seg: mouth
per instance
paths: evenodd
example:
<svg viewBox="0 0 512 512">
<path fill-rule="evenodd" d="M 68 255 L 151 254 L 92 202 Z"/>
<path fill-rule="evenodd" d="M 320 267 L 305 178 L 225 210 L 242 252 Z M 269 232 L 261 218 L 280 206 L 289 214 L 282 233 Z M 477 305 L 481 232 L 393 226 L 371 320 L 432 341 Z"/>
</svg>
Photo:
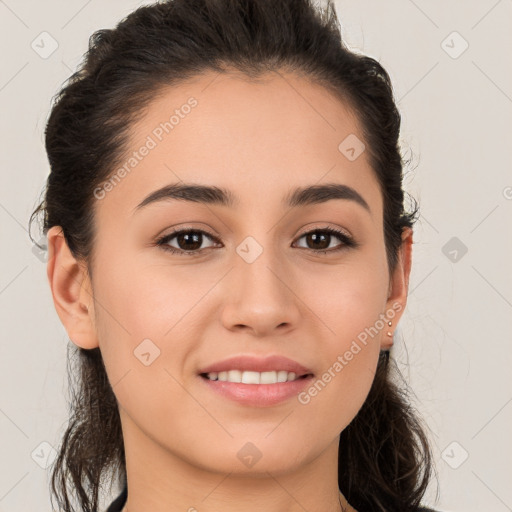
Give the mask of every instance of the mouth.
<svg viewBox="0 0 512 512">
<path fill-rule="evenodd" d="M 257 355 L 247 354 L 240 354 L 218 362 L 209 365 L 198 370 L 198 374 L 213 381 L 216 380 L 252 384 L 265 384 L 280 383 L 295 380 L 302 377 L 313 374 L 312 369 L 304 366 L 290 358 L 276 354 L 263 357 Z"/>
<path fill-rule="evenodd" d="M 263 408 L 284 404 L 297 397 L 314 380 L 314 375 L 310 373 L 299 375 L 292 372 L 282 371 L 254 372 L 248 371 L 231 370 L 218 372 L 199 373 L 200 382 L 204 383 L 206 391 L 221 398 L 235 403 L 241 406 Z"/>
<path fill-rule="evenodd" d="M 297 396 L 313 380 L 314 374 L 311 368 L 307 368 L 298 362 L 283 355 L 276 354 L 264 356 L 253 354 L 239 354 L 224 360 L 213 363 L 198 370 L 199 381 L 205 385 L 205 391 L 245 406 L 258 407 L 276 406 Z"/>
<path fill-rule="evenodd" d="M 262 372 L 235 370 L 231 370 L 227 371 L 200 373 L 201 377 L 207 380 L 233 383 L 237 383 L 253 385 L 269 385 L 294 381 L 313 377 L 313 373 L 306 373 L 299 375 L 294 372 L 290 372 L 285 370 L 268 371 Z"/>
</svg>

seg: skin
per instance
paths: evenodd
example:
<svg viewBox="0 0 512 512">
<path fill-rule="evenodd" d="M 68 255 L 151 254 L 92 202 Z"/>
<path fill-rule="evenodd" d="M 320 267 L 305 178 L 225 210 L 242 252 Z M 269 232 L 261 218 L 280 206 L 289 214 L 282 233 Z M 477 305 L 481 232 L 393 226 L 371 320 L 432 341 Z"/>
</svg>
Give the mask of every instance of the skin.
<svg viewBox="0 0 512 512">
<path fill-rule="evenodd" d="M 354 510 L 339 492 L 337 482 L 338 435 L 357 414 L 371 386 L 380 349 L 390 349 L 393 340 L 385 333 L 395 328 L 406 305 L 411 260 L 412 230 L 404 230 L 399 263 L 392 276 L 388 272 L 384 241 L 381 192 L 365 152 L 351 162 L 337 148 L 350 133 L 364 140 L 356 117 L 346 105 L 323 88 L 296 75 L 271 73 L 260 83 L 251 83 L 234 73 L 217 75 L 208 73 L 182 85 L 167 89 L 150 104 L 145 116 L 131 128 L 129 152 L 139 149 L 153 129 L 192 95 L 199 103 L 141 162 L 94 206 L 98 231 L 92 281 L 85 264 L 73 258 L 57 225 L 48 231 L 48 276 L 56 310 L 72 342 L 85 349 L 100 347 L 119 406 L 125 444 L 129 495 L 124 512 L 214 511 L 283 512 L 342 510 Z M 391 310 L 399 304 L 391 329 L 387 325 L 306 405 L 294 398 L 268 408 L 244 406 L 210 392 L 197 374 L 202 367 L 237 354 L 282 354 L 312 369 L 319 378 L 367 327 L 374 325 L 380 314 Z M 153 190 L 181 180 L 229 188 L 241 201 L 235 208 L 174 200 L 154 203 L 133 214 L 134 207 Z M 291 210 L 280 203 L 291 188 L 329 182 L 350 185 L 369 203 L 371 213 L 353 201 L 339 199 Z M 173 255 L 153 243 L 173 228 L 205 229 L 222 242 L 203 237 L 198 256 Z M 323 255 L 304 234 L 326 226 L 348 231 L 360 246 Z M 260 256 L 249 265 L 235 250 L 250 235 L 264 248 Z M 160 355 L 147 367 L 133 353 L 147 337 L 160 349 Z M 243 464 L 236 454 L 249 441 L 261 452 L 261 459 L 251 468 Z M 344 243 L 333 235 L 329 247 L 334 249 Z M 174 238 L 168 245 L 188 248 Z"/>
</svg>

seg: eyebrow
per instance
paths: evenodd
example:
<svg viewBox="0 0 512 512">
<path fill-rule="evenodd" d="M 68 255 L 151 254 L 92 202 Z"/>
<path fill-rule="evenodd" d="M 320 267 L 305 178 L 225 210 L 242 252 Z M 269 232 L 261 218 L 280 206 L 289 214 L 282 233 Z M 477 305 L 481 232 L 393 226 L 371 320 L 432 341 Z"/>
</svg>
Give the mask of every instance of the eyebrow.
<svg viewBox="0 0 512 512">
<path fill-rule="evenodd" d="M 147 197 L 134 208 L 134 213 L 148 205 L 156 202 L 174 200 L 179 200 L 230 207 L 234 207 L 239 204 L 239 200 L 230 190 L 215 186 L 209 186 L 198 184 L 181 182 L 174 184 L 167 185 L 150 193 Z M 370 207 L 363 197 L 354 189 L 347 185 L 335 183 L 329 183 L 295 188 L 283 198 L 283 204 L 292 208 L 322 203 L 333 199 L 353 201 L 361 206 L 371 214 Z"/>
</svg>

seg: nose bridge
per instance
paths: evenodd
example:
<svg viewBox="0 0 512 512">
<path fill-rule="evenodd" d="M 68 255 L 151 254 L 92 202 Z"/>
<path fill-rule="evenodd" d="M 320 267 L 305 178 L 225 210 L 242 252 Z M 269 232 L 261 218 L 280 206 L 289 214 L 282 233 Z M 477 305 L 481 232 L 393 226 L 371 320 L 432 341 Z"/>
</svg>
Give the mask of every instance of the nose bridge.
<svg viewBox="0 0 512 512">
<path fill-rule="evenodd" d="M 236 248 L 237 257 L 235 261 L 236 268 L 237 280 L 239 279 L 245 292 L 249 292 L 254 291 L 259 293 L 262 299 L 272 300 L 283 294 L 283 282 L 275 276 L 283 271 L 284 265 L 281 260 L 279 248 L 274 242 L 271 231 L 258 237 L 261 242 L 253 236 L 247 236 Z M 261 296 L 262 292 L 265 296 Z"/>
<path fill-rule="evenodd" d="M 225 321 L 232 326 L 242 324 L 252 328 L 256 331 L 261 332 L 274 328 L 282 324 L 294 324 L 298 318 L 298 310 L 294 297 L 289 288 L 284 270 L 286 264 L 282 261 L 279 247 L 273 241 L 272 231 L 259 236 L 262 243 L 254 236 L 248 236 L 237 246 L 230 286 L 231 291 Z"/>
</svg>

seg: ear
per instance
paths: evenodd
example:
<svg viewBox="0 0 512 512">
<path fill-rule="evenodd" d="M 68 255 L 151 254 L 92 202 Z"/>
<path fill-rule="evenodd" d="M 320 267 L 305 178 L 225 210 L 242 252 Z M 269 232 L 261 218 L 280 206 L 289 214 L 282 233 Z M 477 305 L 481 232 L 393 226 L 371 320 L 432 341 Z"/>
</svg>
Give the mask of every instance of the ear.
<svg viewBox="0 0 512 512">
<path fill-rule="evenodd" d="M 75 259 L 68 246 L 60 226 L 53 226 L 47 232 L 48 249 L 47 274 L 56 310 L 60 319 L 66 330 L 71 341 L 76 345 L 85 349 L 91 349 L 99 346 L 94 323 L 94 304 L 91 285 L 86 266 Z"/>
<path fill-rule="evenodd" d="M 388 292 L 388 296 L 385 313 L 387 318 L 392 322 L 392 326 L 386 325 L 382 335 L 381 349 L 388 350 L 393 346 L 393 336 L 388 336 L 388 332 L 393 334 L 406 306 L 412 260 L 413 229 L 409 227 L 405 227 L 402 232 L 402 243 L 400 248 L 398 261 L 395 269 L 391 277 Z"/>
</svg>

